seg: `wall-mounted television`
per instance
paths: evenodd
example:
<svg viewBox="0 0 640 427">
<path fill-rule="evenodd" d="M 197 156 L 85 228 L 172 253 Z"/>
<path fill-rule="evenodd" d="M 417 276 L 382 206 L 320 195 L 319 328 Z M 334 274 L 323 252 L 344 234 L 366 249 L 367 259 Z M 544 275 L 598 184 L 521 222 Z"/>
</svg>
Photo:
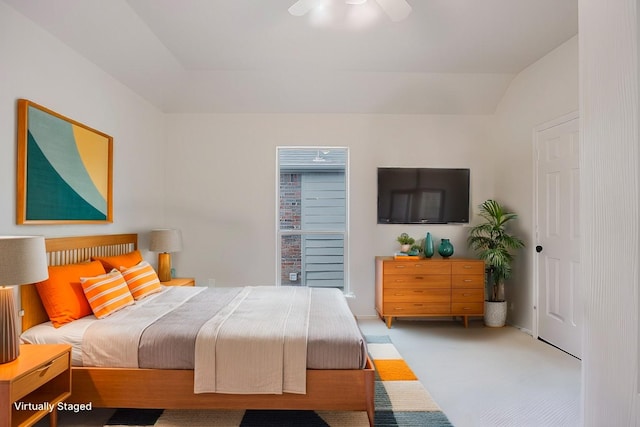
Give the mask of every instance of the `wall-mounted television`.
<svg viewBox="0 0 640 427">
<path fill-rule="evenodd" d="M 462 168 L 416 168 L 380 167 L 377 172 L 378 184 L 378 224 L 431 224 L 464 223 L 469 223 L 470 175 L 470 170 Z"/>
</svg>

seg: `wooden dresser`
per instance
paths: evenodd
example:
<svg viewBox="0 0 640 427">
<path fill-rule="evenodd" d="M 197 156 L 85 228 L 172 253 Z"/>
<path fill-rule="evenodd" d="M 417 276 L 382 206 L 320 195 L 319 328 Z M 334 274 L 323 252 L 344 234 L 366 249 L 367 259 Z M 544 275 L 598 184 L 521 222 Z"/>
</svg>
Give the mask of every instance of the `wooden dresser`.
<svg viewBox="0 0 640 427">
<path fill-rule="evenodd" d="M 461 316 L 466 328 L 469 316 L 484 316 L 484 261 L 475 259 L 452 258 L 446 259 L 441 258 L 410 260 L 396 259 L 392 257 L 377 256 L 375 260 L 376 268 L 376 282 L 375 301 L 377 314 L 385 320 L 388 328 L 390 328 L 394 317 Z"/>
</svg>

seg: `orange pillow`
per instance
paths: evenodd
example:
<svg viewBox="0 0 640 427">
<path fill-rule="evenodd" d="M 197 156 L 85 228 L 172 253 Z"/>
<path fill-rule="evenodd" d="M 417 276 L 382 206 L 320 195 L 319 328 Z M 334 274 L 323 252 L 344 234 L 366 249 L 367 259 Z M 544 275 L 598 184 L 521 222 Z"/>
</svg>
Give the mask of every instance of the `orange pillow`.
<svg viewBox="0 0 640 427">
<path fill-rule="evenodd" d="M 134 299 L 137 300 L 154 293 L 162 291 L 162 287 L 156 272 L 148 262 L 143 261 L 138 264 L 130 268 L 121 268 L 120 270 Z"/>
<path fill-rule="evenodd" d="M 94 277 L 83 277 L 80 279 L 83 290 L 94 314 L 98 319 L 103 318 L 127 306 L 134 304 L 134 300 L 121 273 L 114 269 L 109 273 Z"/>
<path fill-rule="evenodd" d="M 48 267 L 49 278 L 42 282 L 36 283 L 36 287 L 48 316 L 55 328 L 59 327 L 74 320 L 90 315 L 92 311 L 83 291 L 80 281 L 80 276 L 91 276 L 105 274 L 105 270 L 101 263 L 97 261 Z"/>
<path fill-rule="evenodd" d="M 99 261 L 103 264 L 105 271 L 110 271 L 114 269 L 119 269 L 122 267 L 128 268 L 140 263 L 143 259 L 139 250 L 134 251 L 126 254 L 114 256 L 102 257 L 92 257 L 93 260 Z"/>
</svg>

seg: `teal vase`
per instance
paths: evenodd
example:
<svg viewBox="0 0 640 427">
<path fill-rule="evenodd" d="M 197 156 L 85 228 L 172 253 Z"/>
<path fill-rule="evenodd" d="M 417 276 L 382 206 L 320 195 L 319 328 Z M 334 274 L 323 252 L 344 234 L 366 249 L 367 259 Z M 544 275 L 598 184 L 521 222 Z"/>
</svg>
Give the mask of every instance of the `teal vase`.
<svg viewBox="0 0 640 427">
<path fill-rule="evenodd" d="M 426 258 L 431 258 L 434 254 L 434 246 L 432 238 L 430 232 L 427 232 L 425 239 L 424 248 L 424 254 Z"/>
<path fill-rule="evenodd" d="M 438 248 L 438 252 L 443 258 L 447 258 L 453 255 L 454 251 L 454 248 L 449 239 L 442 239 L 440 244 Z"/>
</svg>

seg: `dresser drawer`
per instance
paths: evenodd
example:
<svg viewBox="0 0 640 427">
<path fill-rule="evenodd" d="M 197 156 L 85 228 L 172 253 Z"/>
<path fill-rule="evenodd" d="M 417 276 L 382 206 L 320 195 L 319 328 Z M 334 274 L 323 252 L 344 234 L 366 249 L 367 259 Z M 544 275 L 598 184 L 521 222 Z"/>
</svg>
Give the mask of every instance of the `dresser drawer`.
<svg viewBox="0 0 640 427">
<path fill-rule="evenodd" d="M 384 277 L 384 284 L 385 288 L 416 288 L 433 289 L 444 288 L 449 289 L 451 286 L 451 276 L 447 275 L 389 275 Z"/>
<path fill-rule="evenodd" d="M 452 306 L 448 303 L 410 303 L 406 302 L 388 303 L 384 302 L 384 312 L 386 316 L 407 315 L 415 315 L 438 314 L 449 315 Z"/>
<path fill-rule="evenodd" d="M 452 303 L 465 302 L 484 302 L 484 289 L 452 289 L 451 297 Z"/>
<path fill-rule="evenodd" d="M 484 275 L 452 275 L 452 288 L 484 288 Z"/>
<path fill-rule="evenodd" d="M 464 303 L 459 302 L 451 304 L 451 310 L 453 315 L 482 315 L 484 310 L 484 302 L 480 302 L 476 303 L 470 302 Z"/>
<path fill-rule="evenodd" d="M 53 378 L 62 373 L 70 369 L 69 353 L 67 352 L 49 362 L 17 379 L 13 382 L 11 394 L 12 401 L 16 401 L 38 388 L 47 383 Z"/>
<path fill-rule="evenodd" d="M 395 289 L 390 289 L 385 291 L 384 296 L 384 302 L 415 302 L 419 303 L 426 302 L 445 302 L 447 303 L 451 301 L 451 294 L 449 289 L 424 289 L 399 288 Z"/>
<path fill-rule="evenodd" d="M 452 262 L 452 274 L 457 275 L 462 275 L 475 274 L 484 275 L 484 271 L 485 269 L 483 261 L 473 261 L 469 260 L 469 261 Z"/>
<path fill-rule="evenodd" d="M 384 275 L 407 274 L 427 274 L 438 275 L 440 274 L 447 275 L 451 274 L 451 263 L 439 261 L 393 261 L 384 263 Z"/>
</svg>

